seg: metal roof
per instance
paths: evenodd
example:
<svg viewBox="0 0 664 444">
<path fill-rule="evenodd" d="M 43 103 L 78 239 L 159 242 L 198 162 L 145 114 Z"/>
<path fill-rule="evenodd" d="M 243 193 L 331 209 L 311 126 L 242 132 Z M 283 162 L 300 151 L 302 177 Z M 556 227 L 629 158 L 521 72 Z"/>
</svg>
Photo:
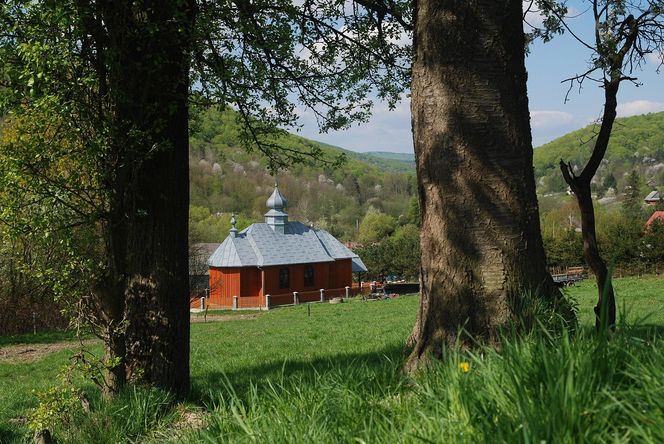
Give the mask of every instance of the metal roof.
<svg viewBox="0 0 664 444">
<path fill-rule="evenodd" d="M 353 273 L 362 272 L 368 272 L 367 268 L 359 256 L 355 256 L 357 257 L 352 258 L 352 271 Z"/>
<path fill-rule="evenodd" d="M 644 200 L 647 201 L 656 201 L 661 200 L 661 198 L 660 193 L 656 190 L 648 194 Z"/>
<path fill-rule="evenodd" d="M 287 222 L 284 234 L 274 231 L 267 223 L 255 223 L 239 233 L 234 237 L 230 234 L 210 257 L 207 265 L 218 267 L 271 266 L 278 265 L 329 262 L 339 259 L 353 259 L 353 272 L 368 271 L 358 256 L 342 244 L 325 230 L 316 230 L 296 221 Z"/>
</svg>

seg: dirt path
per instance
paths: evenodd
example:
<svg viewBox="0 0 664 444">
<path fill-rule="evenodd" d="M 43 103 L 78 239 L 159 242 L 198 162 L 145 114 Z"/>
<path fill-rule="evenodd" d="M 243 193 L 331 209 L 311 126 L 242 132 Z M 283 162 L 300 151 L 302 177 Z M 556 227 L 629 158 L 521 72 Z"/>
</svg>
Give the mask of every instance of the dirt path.
<svg viewBox="0 0 664 444">
<path fill-rule="evenodd" d="M 66 349 L 75 350 L 80 347 L 81 341 L 66 341 L 62 342 L 43 344 L 21 344 L 4 346 L 0 347 L 0 363 L 20 363 L 31 362 L 40 359 L 46 355 L 55 352 Z M 86 346 L 100 342 L 96 339 L 88 339 L 81 342 Z"/>
<path fill-rule="evenodd" d="M 44 357 L 45 355 L 66 349 L 75 350 L 80 347 L 80 341 L 63 341 L 65 342 L 26 344 L 21 344 L 2 346 L 0 348 L 0 363 L 22 363 L 35 361 Z M 208 315 L 206 321 L 203 316 L 190 316 L 191 323 L 214 322 L 248 320 L 255 320 L 260 314 L 246 314 L 244 315 Z M 86 346 L 100 342 L 96 339 L 88 339 L 81 342 Z"/>
</svg>

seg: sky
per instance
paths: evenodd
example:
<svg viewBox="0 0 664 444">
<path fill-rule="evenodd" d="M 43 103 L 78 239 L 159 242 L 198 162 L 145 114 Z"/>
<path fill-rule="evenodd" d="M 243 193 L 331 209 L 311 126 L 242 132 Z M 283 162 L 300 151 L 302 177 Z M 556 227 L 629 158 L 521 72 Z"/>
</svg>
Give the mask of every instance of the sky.
<svg viewBox="0 0 664 444">
<path fill-rule="evenodd" d="M 569 88 L 569 83 L 560 83 L 565 79 L 587 70 L 590 53 L 568 33 L 558 36 L 548 43 L 538 42 L 532 45 L 530 53 L 526 59 L 526 67 L 529 75 L 528 88 L 533 144 L 536 147 L 574 130 L 581 128 L 595 121 L 601 115 L 603 103 L 603 91 L 594 82 L 587 82 L 580 91 L 577 85 L 570 93 L 566 102 L 565 97 Z M 413 153 L 409 104 L 409 98 L 405 97 L 391 112 L 385 103 L 375 101 L 373 118 L 368 122 L 343 131 L 320 134 L 314 121 L 304 116 L 300 134 L 306 137 L 359 152 L 376 151 Z M 664 67 L 661 74 L 656 73 L 661 55 L 649 55 L 646 65 L 634 73 L 642 85 L 636 86 L 629 82 L 622 82 L 618 98 L 618 116 L 623 117 L 651 112 L 664 111 Z M 590 40 L 593 29 L 591 13 L 583 0 L 569 2 L 568 22 L 578 37 Z M 535 25 L 542 20 L 535 14 L 531 14 L 525 20 Z"/>
</svg>

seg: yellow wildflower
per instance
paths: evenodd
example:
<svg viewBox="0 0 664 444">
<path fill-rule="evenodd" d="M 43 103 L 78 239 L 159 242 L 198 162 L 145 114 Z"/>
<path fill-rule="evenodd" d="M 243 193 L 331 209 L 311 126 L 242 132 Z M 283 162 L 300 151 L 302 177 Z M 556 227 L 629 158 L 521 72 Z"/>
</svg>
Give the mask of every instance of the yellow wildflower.
<svg viewBox="0 0 664 444">
<path fill-rule="evenodd" d="M 460 369 L 465 373 L 469 372 L 470 370 L 470 363 L 468 362 L 460 362 L 459 365 L 459 369 Z"/>
</svg>

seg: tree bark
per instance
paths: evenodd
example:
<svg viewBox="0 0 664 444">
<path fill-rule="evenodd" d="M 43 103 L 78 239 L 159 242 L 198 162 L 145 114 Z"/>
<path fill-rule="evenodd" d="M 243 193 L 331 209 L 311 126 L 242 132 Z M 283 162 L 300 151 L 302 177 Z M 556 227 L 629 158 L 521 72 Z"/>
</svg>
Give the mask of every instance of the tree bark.
<svg viewBox="0 0 664 444">
<path fill-rule="evenodd" d="M 103 359 L 104 371 L 102 384 L 103 396 L 110 397 L 116 395 L 126 383 L 125 355 L 126 353 L 124 315 L 124 301 L 117 273 L 112 273 L 113 268 L 111 266 L 107 273 L 96 283 L 95 296 L 99 303 L 100 321 L 99 326 L 102 330 L 100 336 L 104 342 L 104 355 Z"/>
<path fill-rule="evenodd" d="M 123 338 L 123 367 L 128 380 L 156 385 L 183 396 L 189 390 L 188 237 L 188 201 L 189 197 L 188 156 L 188 120 L 189 52 L 194 6 L 193 1 L 177 1 L 163 2 L 154 0 L 139 3 L 110 2 L 101 7 L 103 21 L 108 33 L 107 58 L 109 107 L 112 113 L 111 138 L 111 155 L 115 157 L 116 168 L 109 176 L 112 189 L 108 249 L 112 259 L 111 273 L 119 282 L 114 297 L 122 300 Z"/>
<path fill-rule="evenodd" d="M 606 264 L 600 254 L 597 243 L 595 226 L 594 207 L 591 194 L 590 182 L 575 184 L 574 191 L 581 214 L 584 258 L 595 276 L 597 285 L 598 295 L 597 303 L 594 309 L 596 321 L 596 329 L 599 331 L 602 327 L 604 322 L 604 327 L 614 326 L 616 321 L 616 312 L 615 295 Z"/>
<path fill-rule="evenodd" d="M 521 1 L 416 0 L 415 9 L 414 57 L 411 106 L 422 224 L 421 302 L 417 320 L 409 342 L 414 347 L 405 368 L 415 370 L 432 357 L 440 356 L 444 345 L 469 344 L 476 338 L 496 339 L 497 332 L 512 316 L 512 304 L 530 290 L 558 302 L 561 296 L 547 271 L 540 231 L 532 158 L 521 11 Z"/>
</svg>

